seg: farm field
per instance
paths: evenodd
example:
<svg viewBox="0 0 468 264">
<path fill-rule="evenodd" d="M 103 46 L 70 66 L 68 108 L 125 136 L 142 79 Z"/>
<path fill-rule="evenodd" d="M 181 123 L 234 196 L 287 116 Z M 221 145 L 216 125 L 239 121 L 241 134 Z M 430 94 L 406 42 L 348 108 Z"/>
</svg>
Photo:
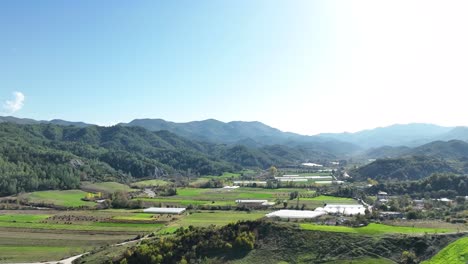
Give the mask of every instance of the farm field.
<svg viewBox="0 0 468 264">
<path fill-rule="evenodd" d="M 415 227 L 393 226 L 386 225 L 382 224 L 370 223 L 369 225 L 362 227 L 355 227 L 357 228 L 342 226 L 331 226 L 312 224 L 304 223 L 299 226 L 305 230 L 332 232 L 355 233 L 355 234 L 370 235 L 393 234 L 393 233 L 410 234 L 438 233 L 444 233 L 456 231 L 457 230 L 442 228 L 431 228 Z"/>
<path fill-rule="evenodd" d="M 95 207 L 96 203 L 80 200 L 85 197 L 87 193 L 83 191 L 79 190 L 66 190 L 64 191 L 40 191 L 29 193 L 21 195 L 21 198 L 25 198 L 29 201 L 33 201 L 36 204 L 45 204 L 43 205 L 51 204 L 59 206 L 68 207 Z"/>
<path fill-rule="evenodd" d="M 300 207 L 303 203 L 305 205 L 307 209 L 314 209 L 318 207 L 322 207 L 326 204 L 357 204 L 359 203 L 355 200 L 350 198 L 346 198 L 330 196 L 321 195 L 316 197 L 310 198 L 301 198 L 299 199 L 299 203 Z M 291 200 L 293 201 L 287 201 L 291 204 L 295 204 L 296 200 Z"/>
<path fill-rule="evenodd" d="M 466 264 L 468 261 L 468 237 L 463 237 L 443 248 L 442 250 L 429 260 L 422 262 L 422 264 L 444 264 L 448 263 L 455 264 Z"/>
<path fill-rule="evenodd" d="M 197 211 L 188 215 L 181 218 L 181 219 L 170 224 L 169 227 L 186 227 L 191 225 L 194 226 L 203 226 L 216 225 L 220 226 L 239 221 L 246 220 L 254 220 L 259 219 L 265 216 L 266 212 L 264 211 L 245 212 L 239 211 Z"/>
<path fill-rule="evenodd" d="M 383 222 L 385 224 L 395 226 L 410 226 L 414 227 L 433 228 L 441 228 L 452 229 L 458 231 L 468 231 L 468 225 L 462 224 L 458 224 L 450 223 L 445 221 L 437 220 L 410 220 L 412 221 L 404 220 L 388 220 Z"/>
<path fill-rule="evenodd" d="M 135 182 L 131 184 L 132 187 L 139 188 L 143 188 L 161 186 L 166 186 L 171 183 L 170 182 L 158 179 L 155 179 L 151 180 L 147 180 Z"/>
<path fill-rule="evenodd" d="M 179 205 L 183 206 L 194 205 L 210 205 L 215 206 L 236 205 L 235 200 L 242 199 L 258 199 L 271 201 L 289 199 L 289 193 L 295 191 L 299 191 L 300 194 L 314 194 L 314 192 L 301 189 L 281 188 L 283 189 L 267 189 L 257 188 L 241 187 L 241 188 L 230 190 L 220 188 L 214 189 L 192 188 L 183 188 L 177 189 L 177 195 L 165 197 L 147 198 L 136 198 L 139 200 L 157 205 Z"/>
<path fill-rule="evenodd" d="M 135 211 L 117 210 L 83 211 L 28 210 L 19 211 L 11 210 L 1 210 L 0 215 L 0 263 L 35 261 L 57 260 L 101 247 L 118 243 L 135 238 L 135 236 L 157 231 L 163 227 L 165 223 L 171 221 L 172 217 L 163 217 L 156 219 L 153 215 L 141 213 Z"/>
<path fill-rule="evenodd" d="M 192 213 L 178 216 L 172 215 L 158 215 L 143 213 L 139 210 L 108 209 L 108 210 L 65 211 L 47 210 L 25 210 L 21 211 L 9 210 L 0 210 L 0 263 L 19 262 L 43 260 L 57 260 L 108 245 L 111 245 L 135 238 L 135 236 L 155 232 L 159 234 L 170 234 L 180 227 L 195 226 L 223 225 L 243 220 L 255 220 L 263 217 L 266 212 L 262 211 L 249 212 L 227 211 L 196 211 Z"/>
<path fill-rule="evenodd" d="M 129 192 L 136 191 L 136 189 L 133 189 L 127 185 L 115 182 L 106 182 L 96 183 L 86 182 L 82 182 L 81 185 L 81 189 L 90 192 L 96 192 L 113 193 L 119 191 Z"/>
</svg>

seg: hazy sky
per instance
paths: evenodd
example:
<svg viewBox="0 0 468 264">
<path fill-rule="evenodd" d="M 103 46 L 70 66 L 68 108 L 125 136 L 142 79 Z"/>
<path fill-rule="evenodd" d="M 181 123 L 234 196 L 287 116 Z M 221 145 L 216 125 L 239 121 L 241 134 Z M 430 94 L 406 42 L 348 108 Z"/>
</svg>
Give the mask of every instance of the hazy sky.
<svg viewBox="0 0 468 264">
<path fill-rule="evenodd" d="M 250 121 L 257 120 L 281 129 L 305 134 L 352 131 L 397 123 L 426 122 L 448 125 L 468 125 L 468 1 L 376 1 L 329 1 L 259 1 L 253 0 L 235 1 L 26 1 L 0 1 L 0 114 L 39 119 L 63 119 L 108 125 L 137 118 L 161 118 L 173 121 L 187 121 L 213 118 L 225 121 L 239 120 Z"/>
</svg>

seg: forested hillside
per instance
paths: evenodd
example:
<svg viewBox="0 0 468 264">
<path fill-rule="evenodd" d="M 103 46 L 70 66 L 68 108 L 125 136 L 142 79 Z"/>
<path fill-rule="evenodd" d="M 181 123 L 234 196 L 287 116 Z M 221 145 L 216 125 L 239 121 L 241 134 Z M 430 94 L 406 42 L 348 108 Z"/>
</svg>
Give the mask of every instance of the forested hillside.
<svg viewBox="0 0 468 264">
<path fill-rule="evenodd" d="M 131 178 L 154 177 L 176 173 L 184 173 L 190 170 L 193 175 L 215 175 L 227 171 L 239 170 L 244 167 L 266 168 L 272 165 L 297 164 L 312 157 L 319 158 L 312 152 L 277 145 L 259 148 L 254 148 L 199 142 L 183 138 L 167 131 L 152 132 L 140 127 L 126 127 L 120 126 L 108 127 L 88 126 L 84 127 L 64 126 L 49 124 L 35 124 L 21 125 L 9 123 L 0 123 L 0 134 L 0 194 L 11 194 L 23 191 L 50 189 L 67 189 L 76 188 L 81 180 L 112 180 L 125 181 Z"/>
<path fill-rule="evenodd" d="M 260 221 L 250 221 L 232 224 L 219 228 L 201 228 L 191 227 L 177 230 L 173 236 L 158 237 L 145 240 L 140 244 L 128 249 L 120 259 L 115 258 L 114 263 L 272 263 L 361 263 L 359 260 L 368 260 L 362 263 L 414 263 L 418 260 L 423 260 L 430 257 L 441 248 L 460 237 L 463 234 L 412 236 L 387 236 L 377 237 L 342 233 L 307 231 L 296 228 L 292 225 Z M 405 252 L 414 252 L 414 262 L 405 262 Z"/>
<path fill-rule="evenodd" d="M 446 172 L 455 173 L 459 173 L 459 171 L 444 160 L 426 156 L 409 156 L 407 157 L 384 159 L 379 159 L 371 163 L 353 170 L 350 172 L 353 177 L 359 180 L 365 180 L 369 178 L 377 180 L 415 180 L 427 177 L 434 173 L 441 173 Z"/>
<path fill-rule="evenodd" d="M 385 191 L 394 195 L 403 195 L 408 194 L 414 197 L 421 197 L 454 198 L 457 196 L 468 196 L 468 176 L 463 176 L 452 174 L 440 173 L 436 173 L 428 177 L 415 182 L 401 181 L 387 182 L 378 184 L 370 188 L 369 192 L 376 194 L 380 191 Z"/>
</svg>

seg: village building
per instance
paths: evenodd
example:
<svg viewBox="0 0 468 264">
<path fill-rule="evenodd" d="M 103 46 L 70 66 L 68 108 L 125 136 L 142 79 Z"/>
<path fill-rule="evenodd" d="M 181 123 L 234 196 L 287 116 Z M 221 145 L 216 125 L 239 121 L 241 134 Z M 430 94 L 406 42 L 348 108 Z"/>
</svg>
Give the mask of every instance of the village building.
<svg viewBox="0 0 468 264">
<path fill-rule="evenodd" d="M 377 195 L 377 199 L 381 202 L 387 202 L 389 198 L 388 194 L 386 193 L 388 192 L 379 191 Z"/>
<path fill-rule="evenodd" d="M 404 214 L 401 212 L 380 212 L 379 215 L 380 218 L 387 219 L 399 219 L 404 218 Z"/>
<path fill-rule="evenodd" d="M 334 214 L 349 215 L 349 216 L 354 215 L 365 215 L 365 210 L 366 210 L 365 206 L 364 206 L 360 204 L 356 205 L 342 204 L 327 204 L 326 206 L 322 208 L 323 207 L 316 208 L 315 211 L 323 211 L 330 214 Z"/>
</svg>

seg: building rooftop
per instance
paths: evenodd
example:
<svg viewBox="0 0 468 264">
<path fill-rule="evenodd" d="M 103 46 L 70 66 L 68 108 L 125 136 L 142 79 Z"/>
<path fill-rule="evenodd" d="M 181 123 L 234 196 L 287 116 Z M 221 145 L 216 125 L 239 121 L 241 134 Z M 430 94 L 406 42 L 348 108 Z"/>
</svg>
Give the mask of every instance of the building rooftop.
<svg viewBox="0 0 468 264">
<path fill-rule="evenodd" d="M 168 214 L 179 214 L 185 211 L 187 209 L 185 208 L 169 208 L 153 207 L 149 207 L 151 208 L 144 209 L 143 212 L 147 213 L 151 213 Z"/>
</svg>

